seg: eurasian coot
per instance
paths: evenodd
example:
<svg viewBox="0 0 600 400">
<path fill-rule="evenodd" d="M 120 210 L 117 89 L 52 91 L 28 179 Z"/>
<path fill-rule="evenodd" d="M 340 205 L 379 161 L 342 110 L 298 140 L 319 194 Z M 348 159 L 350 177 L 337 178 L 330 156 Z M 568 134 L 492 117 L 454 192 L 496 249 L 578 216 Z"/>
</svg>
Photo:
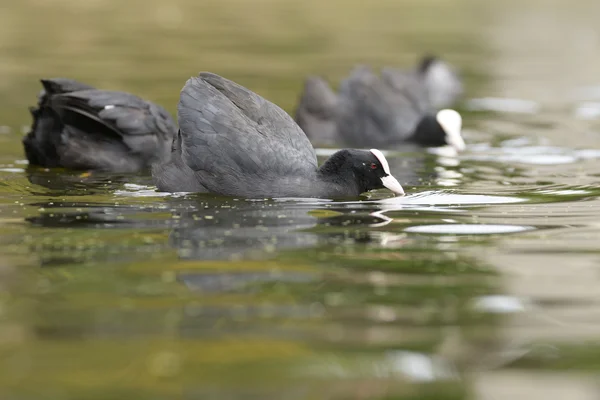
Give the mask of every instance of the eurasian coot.
<svg viewBox="0 0 600 400">
<path fill-rule="evenodd" d="M 355 197 L 366 191 L 385 187 L 397 194 L 404 194 L 402 185 L 391 175 L 386 157 L 378 150 L 341 150 L 335 153 L 319 168 L 314 149 L 305 134 L 289 115 L 279 107 L 244 87 L 217 75 L 205 72 L 188 80 L 182 90 L 178 107 L 179 133 L 174 143 L 171 161 L 153 167 L 153 174 L 158 190 L 172 192 L 208 192 L 230 196 L 253 198 L 278 197 L 317 197 L 332 198 Z"/>
<path fill-rule="evenodd" d="M 296 111 L 295 119 L 313 143 L 321 145 L 334 145 L 391 147 L 406 142 L 412 142 L 424 146 L 436 147 L 450 145 L 457 151 L 464 150 L 465 145 L 461 135 L 462 119 L 459 113 L 450 109 L 438 110 L 433 103 L 433 98 L 439 104 L 462 93 L 462 85 L 457 89 L 450 70 L 445 69 L 445 65 L 433 58 L 422 60 L 421 68 L 408 72 L 390 68 L 383 68 L 381 76 L 376 75 L 371 69 L 365 66 L 360 66 L 354 69 L 349 77 L 341 82 L 337 95 L 322 78 L 311 76 L 306 79 L 305 86 Z"/>
<path fill-rule="evenodd" d="M 168 159 L 174 137 L 177 132 L 176 124 L 168 112 L 159 106 L 128 93 L 96 89 L 88 85 L 69 79 L 58 78 L 41 80 L 44 89 L 39 96 L 37 107 L 31 109 L 33 120 L 31 131 L 23 139 L 24 149 L 30 164 L 46 167 L 60 167 L 84 170 L 97 170 L 113 172 L 136 172 L 150 167 L 154 163 Z"/>
</svg>

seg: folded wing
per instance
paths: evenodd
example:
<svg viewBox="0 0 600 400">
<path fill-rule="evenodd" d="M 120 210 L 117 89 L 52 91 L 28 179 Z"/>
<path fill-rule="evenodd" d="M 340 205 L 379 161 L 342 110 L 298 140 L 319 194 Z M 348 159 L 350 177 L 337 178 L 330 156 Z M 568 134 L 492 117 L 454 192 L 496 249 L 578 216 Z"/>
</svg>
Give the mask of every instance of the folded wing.
<svg viewBox="0 0 600 400">
<path fill-rule="evenodd" d="M 178 114 L 181 136 L 180 151 L 183 162 L 199 176 L 199 180 L 211 191 L 219 191 L 226 194 L 228 186 L 235 193 L 237 188 L 244 188 L 257 180 L 247 178 L 257 175 L 264 179 L 286 176 L 297 176 L 315 172 L 317 165 L 316 154 L 306 135 L 287 113 L 277 106 L 249 90 L 233 82 L 212 73 L 202 73 L 197 77 L 189 79 L 182 90 L 178 108 Z"/>
</svg>

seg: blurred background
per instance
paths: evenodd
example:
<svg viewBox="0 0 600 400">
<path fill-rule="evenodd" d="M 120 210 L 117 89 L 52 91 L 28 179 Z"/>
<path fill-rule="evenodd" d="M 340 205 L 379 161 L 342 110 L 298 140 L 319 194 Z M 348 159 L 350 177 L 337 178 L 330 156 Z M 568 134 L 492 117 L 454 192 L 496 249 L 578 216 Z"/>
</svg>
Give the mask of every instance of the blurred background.
<svg viewBox="0 0 600 400">
<path fill-rule="evenodd" d="M 600 366 L 599 215 L 600 139 L 600 3 L 596 1 L 532 0 L 481 1 L 473 0 L 169 0 L 6 0 L 0 1 L 0 293 L 0 393 L 4 399 L 184 398 L 221 399 L 598 399 Z M 186 80 L 200 71 L 211 71 L 238 82 L 293 113 L 306 74 L 324 75 L 335 87 L 357 63 L 412 68 L 427 53 L 436 54 L 461 70 L 467 92 L 458 108 L 464 115 L 464 135 L 471 148 L 459 163 L 427 158 L 417 169 L 422 178 L 414 181 L 413 192 L 433 191 L 442 197 L 406 208 L 274 204 L 244 205 L 217 199 L 162 199 L 143 189 L 150 179 L 103 179 L 88 183 L 78 173 L 41 186 L 25 172 L 21 139 L 31 123 L 28 107 L 34 105 L 42 77 L 75 78 L 99 88 L 127 91 L 163 105 L 175 116 L 179 92 Z M 434 227 L 451 222 L 488 226 L 489 230 L 441 232 Z M 382 228 L 374 227 L 372 212 L 386 210 L 394 222 Z M 499 197 L 469 206 L 464 197 L 475 194 Z M 68 190 L 62 180 L 79 183 Z M 239 214 L 220 214 L 237 206 Z M 281 214 L 291 222 L 282 225 Z"/>
</svg>

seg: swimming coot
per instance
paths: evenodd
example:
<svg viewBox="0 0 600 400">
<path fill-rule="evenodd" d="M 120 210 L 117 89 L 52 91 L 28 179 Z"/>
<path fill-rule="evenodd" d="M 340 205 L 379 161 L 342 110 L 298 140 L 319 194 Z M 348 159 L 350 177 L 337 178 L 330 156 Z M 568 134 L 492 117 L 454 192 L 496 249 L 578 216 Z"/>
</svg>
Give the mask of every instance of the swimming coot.
<svg viewBox="0 0 600 400">
<path fill-rule="evenodd" d="M 380 76 L 376 75 L 371 69 L 365 66 L 357 66 L 348 78 L 342 81 L 337 95 L 322 78 L 310 76 L 307 80 L 296 111 L 295 119 L 313 143 L 321 145 L 335 145 L 391 147 L 409 141 L 427 147 L 451 146 L 457 151 L 464 150 L 465 145 L 461 135 L 462 119 L 459 113 L 450 109 L 437 110 L 432 104 L 430 96 L 430 87 L 440 89 L 436 92 L 438 97 L 449 96 L 449 91 L 445 91 L 436 81 L 443 81 L 444 69 L 435 61 L 429 60 L 421 72 L 412 71 L 408 72 L 390 68 L 383 68 Z"/>
<path fill-rule="evenodd" d="M 65 78 L 42 79 L 43 90 L 39 97 L 37 107 L 31 109 L 33 120 L 31 130 L 22 141 L 29 164 L 46 167 L 61 167 L 82 170 L 98 170 L 112 172 L 136 172 L 150 167 L 153 163 L 166 160 L 170 155 L 171 145 L 177 130 L 174 120 L 166 110 L 159 106 L 128 93 L 96 89 L 89 85 Z"/>
<path fill-rule="evenodd" d="M 421 60 L 417 68 L 409 72 L 413 74 L 417 80 L 422 79 L 427 93 L 427 97 L 430 104 L 434 109 L 441 109 L 454 106 L 459 98 L 463 95 L 464 89 L 462 81 L 456 69 L 447 62 L 434 55 L 426 55 Z"/>
<path fill-rule="evenodd" d="M 217 75 L 205 72 L 188 80 L 182 90 L 178 107 L 179 132 L 175 141 L 170 161 L 153 167 L 153 174 L 158 190 L 172 192 L 209 192 L 223 195 L 252 198 L 279 197 L 316 197 L 333 198 L 354 197 L 372 189 L 387 188 L 397 194 L 404 194 L 402 185 L 391 175 L 386 157 L 378 150 L 341 150 L 333 154 L 319 169 L 314 149 L 305 134 L 289 115 L 277 106 L 244 87 Z"/>
<path fill-rule="evenodd" d="M 295 113 L 295 120 L 306 134 L 312 143 L 324 146 L 335 146 L 345 143 L 338 133 L 337 119 L 340 108 L 340 101 L 339 97 L 322 77 L 316 76 L 308 76 L 305 80 L 304 89 Z"/>
</svg>

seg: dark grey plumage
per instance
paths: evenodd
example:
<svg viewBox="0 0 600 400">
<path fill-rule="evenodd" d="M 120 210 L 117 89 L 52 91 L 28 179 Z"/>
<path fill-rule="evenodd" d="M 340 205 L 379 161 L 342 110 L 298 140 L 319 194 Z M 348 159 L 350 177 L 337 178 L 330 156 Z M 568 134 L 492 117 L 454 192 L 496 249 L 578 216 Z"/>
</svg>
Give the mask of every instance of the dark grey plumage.
<svg viewBox="0 0 600 400">
<path fill-rule="evenodd" d="M 32 128 L 23 140 L 24 149 L 30 165 L 116 172 L 136 172 L 148 168 L 154 163 L 168 159 L 174 136 L 177 130 L 174 120 L 166 110 L 159 106 L 128 93 L 96 89 L 91 86 L 70 79 L 59 78 L 41 80 L 44 89 L 39 96 L 37 107 L 31 109 L 33 120 Z"/>
<path fill-rule="evenodd" d="M 446 139 L 446 132 L 440 125 L 436 115 L 440 105 L 455 101 L 462 92 L 462 85 L 458 77 L 448 64 L 434 57 L 425 57 L 416 69 L 409 71 L 403 71 L 392 68 L 383 68 L 380 76 L 376 75 L 371 69 L 365 66 L 358 66 L 351 73 L 349 77 L 341 81 L 337 95 L 322 78 L 308 77 L 296 111 L 296 120 L 313 143 L 321 145 L 348 145 L 360 147 L 369 146 L 386 147 L 405 142 L 413 142 L 427 146 L 442 146 L 449 144 Z"/>
<path fill-rule="evenodd" d="M 403 86 L 393 87 L 392 83 L 375 75 L 371 69 L 363 65 L 354 69 L 349 77 L 341 83 L 339 91 L 342 105 L 337 121 L 339 132 L 343 134 L 345 140 L 352 145 L 359 146 L 363 145 L 386 147 L 400 142 L 409 141 L 419 121 L 425 114 L 423 109 L 417 106 L 422 99 L 417 96 L 422 95 L 422 87 L 414 85 L 417 92 L 413 94 L 409 91 L 413 88 L 402 81 Z M 418 98 L 412 101 L 411 96 Z"/>
<path fill-rule="evenodd" d="M 182 89 L 178 109 L 180 131 L 174 146 L 171 161 L 153 167 L 153 176 L 159 190 L 172 192 L 181 191 L 208 192 L 232 196 L 259 198 L 263 197 L 342 197 L 357 196 L 363 192 L 384 187 L 382 178 L 387 177 L 392 180 L 386 160 L 384 165 L 378 156 L 371 151 L 351 150 L 342 150 L 330 157 L 322 167 L 318 168 L 315 151 L 304 133 L 288 114 L 279 107 L 240 85 L 212 73 L 202 73 L 196 78 L 190 78 Z"/>
<path fill-rule="evenodd" d="M 305 81 L 304 90 L 300 98 L 295 117 L 295 120 L 312 142 L 317 142 L 322 145 L 336 145 L 339 139 L 337 133 L 336 118 L 339 107 L 339 99 L 337 94 L 333 91 L 325 80 L 317 76 L 308 76 Z"/>
<path fill-rule="evenodd" d="M 420 78 L 424 83 L 429 104 L 435 109 L 441 109 L 454 106 L 458 100 L 464 93 L 464 87 L 461 76 L 455 68 L 447 62 L 433 55 L 428 55 L 422 58 L 417 68 L 410 72 L 414 76 Z"/>
</svg>

